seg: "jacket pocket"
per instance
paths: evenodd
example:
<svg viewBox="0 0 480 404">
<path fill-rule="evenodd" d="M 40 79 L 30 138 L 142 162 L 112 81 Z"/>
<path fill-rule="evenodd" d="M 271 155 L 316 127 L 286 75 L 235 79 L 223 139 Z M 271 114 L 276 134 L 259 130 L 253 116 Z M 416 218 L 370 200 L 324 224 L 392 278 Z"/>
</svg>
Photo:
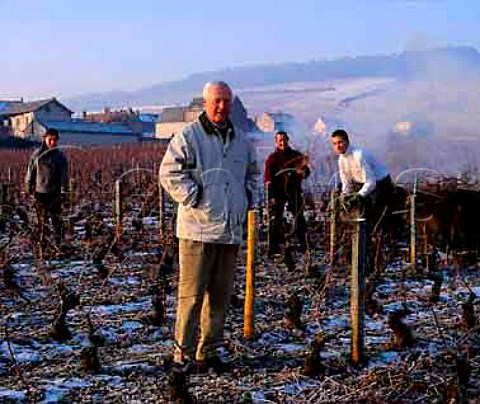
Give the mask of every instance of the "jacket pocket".
<svg viewBox="0 0 480 404">
<path fill-rule="evenodd" d="M 199 204 L 197 208 L 199 212 L 199 218 L 202 223 L 220 222 L 225 222 L 227 203 L 225 192 L 223 184 L 209 184 L 204 186 L 202 196 Z"/>
</svg>

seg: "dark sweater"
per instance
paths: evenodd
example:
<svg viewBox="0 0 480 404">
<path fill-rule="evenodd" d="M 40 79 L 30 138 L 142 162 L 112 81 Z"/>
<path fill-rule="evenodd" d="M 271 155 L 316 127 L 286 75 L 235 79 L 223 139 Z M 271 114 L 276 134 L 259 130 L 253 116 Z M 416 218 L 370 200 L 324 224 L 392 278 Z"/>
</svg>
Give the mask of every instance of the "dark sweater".
<svg viewBox="0 0 480 404">
<path fill-rule="evenodd" d="M 28 167 L 25 181 L 27 189 L 27 192 L 31 193 L 35 192 L 40 193 L 60 193 L 62 188 L 67 187 L 67 177 L 68 173 L 67 160 L 61 151 L 55 148 L 50 150 L 43 146 L 35 150 L 31 155 Z"/>
<path fill-rule="evenodd" d="M 264 182 L 269 185 L 269 196 L 278 199 L 285 199 L 296 194 L 301 193 L 301 181 L 310 174 L 310 170 L 304 163 L 304 155 L 297 151 L 288 147 L 283 151 L 277 149 L 269 155 L 265 162 Z M 300 167 L 305 169 L 305 175 L 298 174 L 295 169 Z"/>
</svg>

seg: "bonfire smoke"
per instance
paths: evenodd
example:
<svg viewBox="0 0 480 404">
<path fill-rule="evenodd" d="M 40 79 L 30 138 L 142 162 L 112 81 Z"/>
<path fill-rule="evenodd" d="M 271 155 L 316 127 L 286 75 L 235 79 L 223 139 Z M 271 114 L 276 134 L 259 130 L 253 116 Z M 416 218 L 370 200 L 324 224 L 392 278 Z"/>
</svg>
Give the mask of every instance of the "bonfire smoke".
<svg viewBox="0 0 480 404">
<path fill-rule="evenodd" d="M 480 78 L 476 67 L 468 62 L 469 57 L 475 57 L 463 49 L 457 53 L 431 52 L 424 59 L 414 58 L 415 63 L 405 65 L 405 77 L 366 77 L 310 83 L 291 83 L 261 88 L 261 92 L 247 90 L 240 94 L 251 116 L 258 115 L 264 111 L 289 113 L 295 117 L 295 122 L 284 128 L 292 134 L 292 144 L 299 150 L 310 154 L 315 171 L 325 182 L 330 178 L 322 166 L 331 154 L 328 136 L 332 131 L 340 127 L 346 129 L 351 135 L 354 143 L 368 148 L 383 157 L 394 176 L 408 168 L 421 167 L 434 169 L 448 176 L 455 176 L 459 173 L 467 173 L 478 179 L 480 168 L 480 143 L 477 138 L 480 125 L 480 116 L 477 112 L 480 89 Z M 272 150 L 273 141 L 269 135 L 264 143 Z M 326 125 L 314 126 L 320 117 Z"/>
</svg>

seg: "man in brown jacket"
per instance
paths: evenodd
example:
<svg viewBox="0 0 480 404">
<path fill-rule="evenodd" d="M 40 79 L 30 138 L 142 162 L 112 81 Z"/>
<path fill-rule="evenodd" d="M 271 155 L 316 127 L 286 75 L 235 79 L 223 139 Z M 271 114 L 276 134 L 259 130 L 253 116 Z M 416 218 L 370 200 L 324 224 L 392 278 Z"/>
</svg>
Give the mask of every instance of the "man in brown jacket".
<svg viewBox="0 0 480 404">
<path fill-rule="evenodd" d="M 267 192 L 269 209 L 272 220 L 269 227 L 269 239 L 270 241 L 269 252 L 270 257 L 274 254 L 283 252 L 285 245 L 285 241 L 283 217 L 284 209 L 286 205 L 288 209 L 292 214 L 294 218 L 294 232 L 297 236 L 301 252 L 305 252 L 307 244 L 306 239 L 306 223 L 303 215 L 304 203 L 302 192 L 302 180 L 309 176 L 310 170 L 307 164 L 307 159 L 304 155 L 290 147 L 288 134 L 284 131 L 280 131 L 275 134 L 274 140 L 276 148 L 267 158 L 265 162 L 264 178 L 264 182 Z"/>
</svg>

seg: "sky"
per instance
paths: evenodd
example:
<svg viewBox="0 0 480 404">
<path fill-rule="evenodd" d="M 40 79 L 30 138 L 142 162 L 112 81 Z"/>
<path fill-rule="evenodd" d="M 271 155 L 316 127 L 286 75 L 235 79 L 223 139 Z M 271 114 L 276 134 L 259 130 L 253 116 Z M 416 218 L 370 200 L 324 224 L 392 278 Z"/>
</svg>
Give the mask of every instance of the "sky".
<svg viewBox="0 0 480 404">
<path fill-rule="evenodd" d="M 480 2 L 476 0 L 302 0 L 296 1 L 288 0 L 211 0 L 200 1 L 130 0 L 0 0 L 0 99 L 62 97 L 114 90 L 135 90 L 162 82 L 180 79 L 194 73 L 239 66 L 332 59 L 364 55 L 397 53 L 405 50 L 429 48 L 448 45 L 469 45 L 480 49 Z"/>
</svg>

